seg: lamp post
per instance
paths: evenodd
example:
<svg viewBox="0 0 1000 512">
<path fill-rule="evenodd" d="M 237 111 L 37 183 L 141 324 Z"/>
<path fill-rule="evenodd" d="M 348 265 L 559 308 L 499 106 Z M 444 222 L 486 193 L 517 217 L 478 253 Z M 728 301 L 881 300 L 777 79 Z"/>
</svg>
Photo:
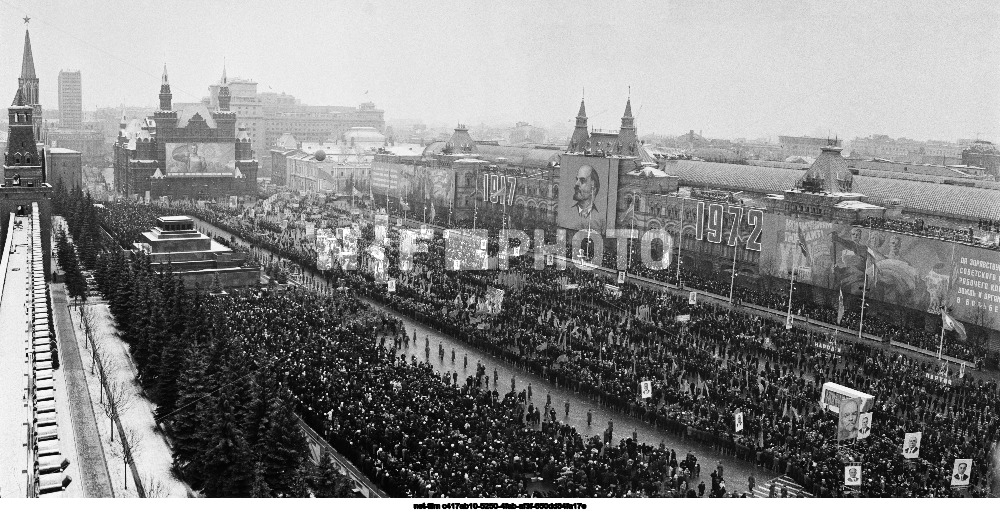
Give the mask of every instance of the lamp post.
<svg viewBox="0 0 1000 512">
<path fill-rule="evenodd" d="M 738 250 L 738 245 L 733 247 L 734 252 L 733 257 L 732 271 L 731 284 L 729 296 L 729 300 L 732 306 L 734 299 L 734 290 L 735 278 L 737 274 L 736 267 L 736 262 Z"/>
<path fill-rule="evenodd" d="M 790 271 L 790 283 L 788 304 L 786 320 L 786 329 L 788 329 L 791 323 L 792 298 L 796 273 L 798 269 L 797 267 L 793 267 Z"/>
</svg>

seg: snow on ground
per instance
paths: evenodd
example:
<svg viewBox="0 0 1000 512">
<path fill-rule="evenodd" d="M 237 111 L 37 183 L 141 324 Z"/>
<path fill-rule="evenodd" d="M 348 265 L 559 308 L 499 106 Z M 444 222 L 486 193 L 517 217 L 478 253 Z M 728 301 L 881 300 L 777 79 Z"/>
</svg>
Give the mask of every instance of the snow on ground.
<svg viewBox="0 0 1000 512">
<path fill-rule="evenodd" d="M 149 497 L 188 497 L 188 487 L 171 473 L 172 454 L 162 434 L 154 430 L 154 419 L 155 405 L 141 395 L 134 368 L 127 346 L 118 336 L 108 306 L 104 304 L 90 304 L 83 307 L 94 314 L 95 337 L 100 340 L 98 350 L 108 362 L 106 367 L 109 383 L 116 382 L 125 387 L 131 405 L 120 414 L 123 429 L 138 440 L 132 448 L 138 471 Z M 137 497 L 132 471 L 124 466 L 119 430 L 112 425 L 101 405 L 101 388 L 99 376 L 95 365 L 88 376 L 88 383 L 116 497 Z M 80 322 L 80 312 L 75 308 L 70 308 L 85 367 L 92 368 L 93 355 Z M 110 440 L 114 427 L 114 442 Z"/>
<path fill-rule="evenodd" d="M 62 366 L 53 372 L 53 385 L 56 396 L 56 409 L 60 434 L 59 442 L 63 456 L 69 459 L 70 464 L 63 473 L 71 477 L 73 482 L 62 492 L 61 496 L 67 498 L 74 498 L 87 497 L 85 492 L 80 474 L 80 459 L 74 456 L 77 452 L 75 428 L 71 419 L 70 406 L 66 380 Z"/>
<path fill-rule="evenodd" d="M 28 383 L 28 374 L 31 370 L 26 357 L 30 341 L 28 308 L 31 302 L 26 297 L 26 290 L 30 290 L 30 269 L 27 255 L 29 250 L 27 227 L 12 229 L 10 244 L 13 252 L 3 254 L 0 279 L 0 325 L 3 329 L 0 333 L 0 497 L 26 497 L 28 488 L 28 466 L 29 451 L 26 447 L 30 417 L 26 396 Z"/>
</svg>

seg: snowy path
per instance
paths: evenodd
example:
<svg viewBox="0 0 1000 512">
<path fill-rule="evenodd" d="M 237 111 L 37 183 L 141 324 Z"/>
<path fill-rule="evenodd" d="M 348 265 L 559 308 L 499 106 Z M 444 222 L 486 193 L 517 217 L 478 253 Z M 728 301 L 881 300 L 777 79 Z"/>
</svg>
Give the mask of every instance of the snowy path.
<svg viewBox="0 0 1000 512">
<path fill-rule="evenodd" d="M 185 497 L 189 495 L 189 488 L 171 472 L 172 453 L 161 433 L 154 430 L 154 419 L 155 405 L 141 395 L 127 346 L 117 335 L 107 304 L 90 304 L 83 307 L 94 315 L 95 336 L 99 341 L 98 350 L 107 361 L 105 369 L 109 383 L 116 382 L 126 389 L 126 400 L 132 404 L 122 410 L 120 416 L 122 428 L 137 440 L 132 448 L 137 470 L 149 497 Z M 73 311 L 74 325 L 81 354 L 84 358 L 88 367 L 88 382 L 103 446 L 108 458 L 108 468 L 115 493 L 117 497 L 136 497 L 135 484 L 131 468 L 125 468 L 119 430 L 111 424 L 101 405 L 103 394 L 97 369 L 89 370 L 93 354 L 87 344 L 79 319 L 79 312 Z"/>
<path fill-rule="evenodd" d="M 73 435 L 72 439 L 75 450 L 76 457 L 71 462 L 70 469 L 75 468 L 82 480 L 75 486 L 70 486 L 67 491 L 74 489 L 82 490 L 82 497 L 114 497 L 104 452 L 99 435 L 87 383 L 87 377 L 66 302 L 65 287 L 61 284 L 51 284 L 50 289 L 61 364 L 60 371 L 64 376 L 65 385 L 60 384 L 58 389 L 64 390 L 66 398 L 60 398 L 56 407 L 67 407 L 68 416 L 60 409 L 60 417 L 70 417 Z"/>
</svg>

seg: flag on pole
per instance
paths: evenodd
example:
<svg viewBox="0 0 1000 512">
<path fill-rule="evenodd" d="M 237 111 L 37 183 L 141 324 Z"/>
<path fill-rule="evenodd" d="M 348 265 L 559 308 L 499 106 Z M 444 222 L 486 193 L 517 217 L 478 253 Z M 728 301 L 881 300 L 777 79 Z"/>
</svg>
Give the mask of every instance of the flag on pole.
<svg viewBox="0 0 1000 512">
<path fill-rule="evenodd" d="M 798 246 L 804 259 L 809 260 L 809 255 L 808 251 L 807 242 L 800 226 L 798 228 Z"/>
<path fill-rule="evenodd" d="M 840 325 L 842 321 L 845 312 L 844 303 L 844 298 L 842 288 L 839 293 L 838 311 L 837 320 L 837 324 Z"/>
<path fill-rule="evenodd" d="M 871 247 L 867 248 L 866 261 L 866 268 L 865 270 L 867 279 L 873 283 L 878 283 L 878 268 L 876 264 L 880 258 L 875 254 Z"/>
<path fill-rule="evenodd" d="M 954 331 L 960 340 L 967 340 L 967 335 L 964 326 L 952 317 L 942 308 L 942 320 L 944 325 L 944 329 Z"/>
</svg>

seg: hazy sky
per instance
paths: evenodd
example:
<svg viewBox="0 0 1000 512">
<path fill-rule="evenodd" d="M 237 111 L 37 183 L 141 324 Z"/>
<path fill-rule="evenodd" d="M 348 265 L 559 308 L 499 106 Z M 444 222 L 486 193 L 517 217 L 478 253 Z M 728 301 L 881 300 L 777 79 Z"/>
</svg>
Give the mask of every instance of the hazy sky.
<svg viewBox="0 0 1000 512">
<path fill-rule="evenodd" d="M 32 17 L 30 28 L 43 105 L 57 109 L 56 83 L 59 69 L 82 70 L 84 108 L 122 104 L 156 105 L 162 63 L 167 62 L 175 101 L 198 101 L 221 75 L 224 58 L 231 77 L 253 78 L 263 91 L 288 92 L 311 104 L 355 105 L 368 98 L 386 111 L 386 118 L 413 118 L 452 124 L 532 122 L 543 126 L 571 122 L 584 88 L 592 128 L 618 128 L 630 85 L 639 133 L 682 133 L 690 129 L 721 137 L 838 134 L 843 138 L 874 133 L 951 140 L 978 136 L 1000 140 L 1000 1 L 912 1 L 887 2 L 670 0 L 643 2 L 544 1 L 540 2 L 472 1 L 399 2 L 367 1 L 132 1 L 0 0 L 0 97 L 13 98 L 20 66 L 25 14 Z"/>
</svg>

